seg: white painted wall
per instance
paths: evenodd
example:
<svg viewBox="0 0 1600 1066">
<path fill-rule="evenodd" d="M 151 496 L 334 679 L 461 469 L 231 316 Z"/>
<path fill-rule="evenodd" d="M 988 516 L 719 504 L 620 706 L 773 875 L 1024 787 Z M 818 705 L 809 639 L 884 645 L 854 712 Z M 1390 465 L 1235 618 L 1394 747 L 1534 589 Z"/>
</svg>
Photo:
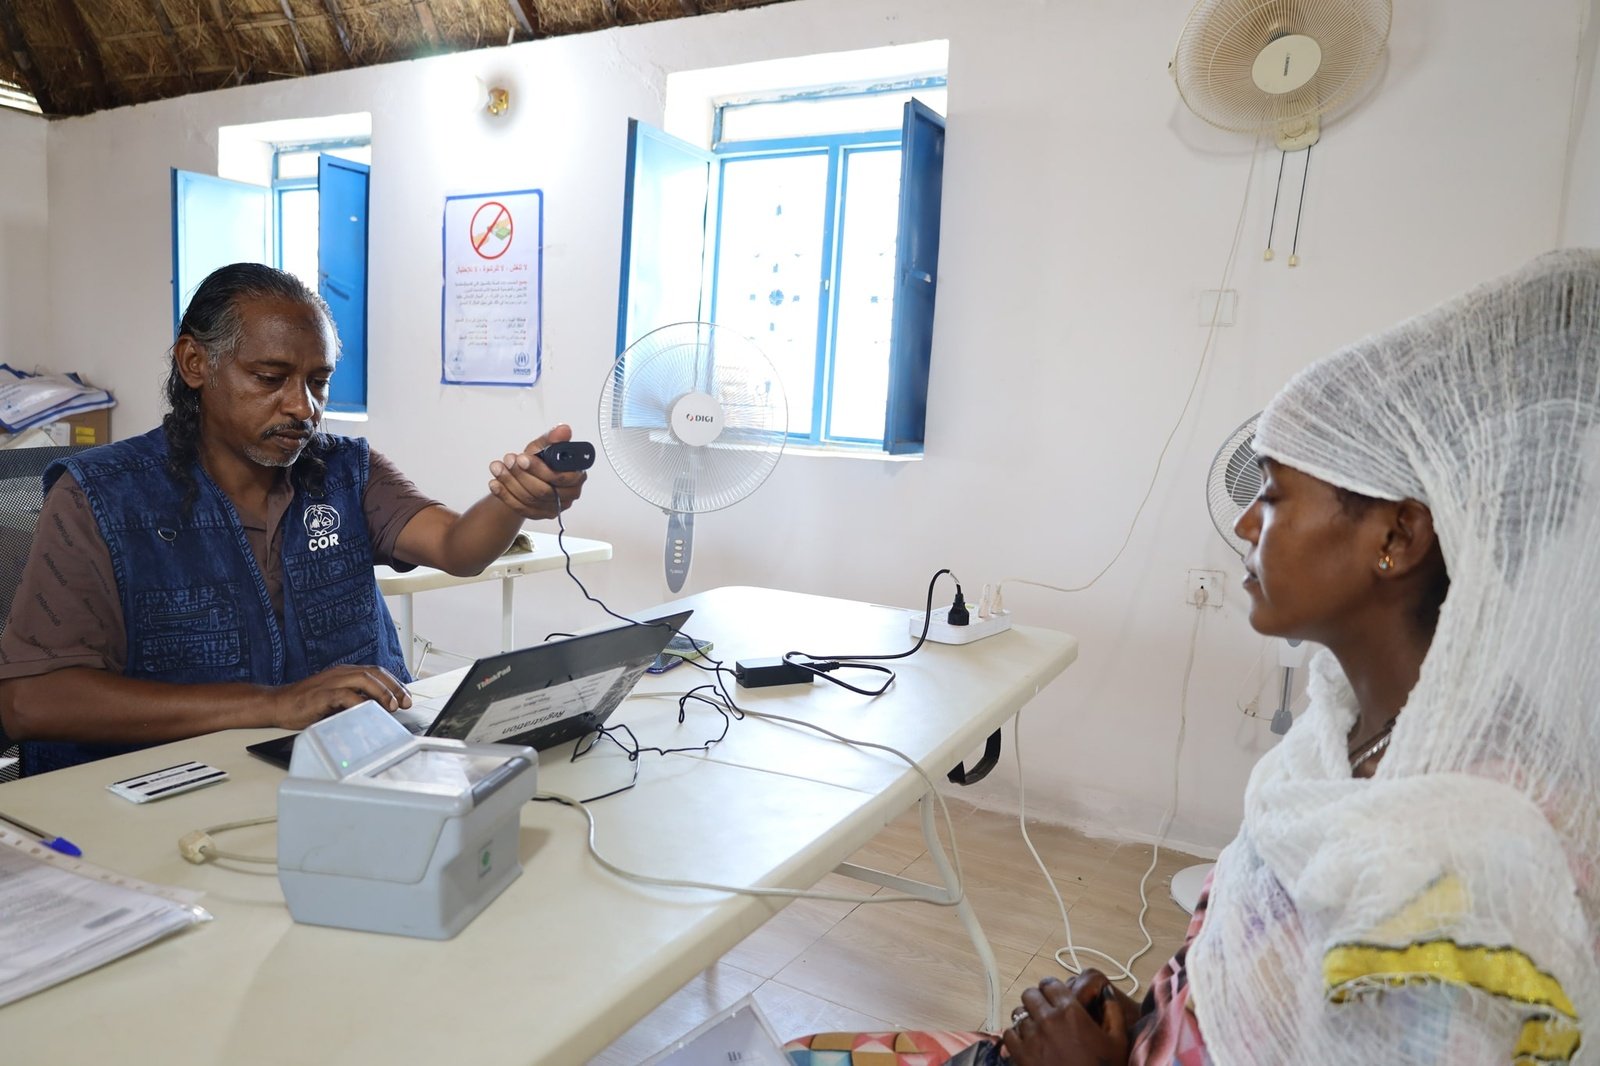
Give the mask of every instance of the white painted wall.
<svg viewBox="0 0 1600 1066">
<path fill-rule="evenodd" d="M 950 40 L 950 104 L 941 279 L 926 460 L 908 465 L 789 456 L 751 502 L 701 519 L 694 589 L 743 582 L 912 605 L 937 567 L 954 567 L 969 588 L 1010 576 L 1081 585 L 1117 553 L 1203 348 L 1196 297 L 1220 278 L 1251 167 L 1251 141 L 1207 128 L 1183 108 L 1164 69 L 1188 0 L 1119 5 L 1041 0 L 801 0 L 771 7 L 196 96 L 50 124 L 52 348 L 117 391 L 119 435 L 154 426 L 169 323 L 168 166 L 211 170 L 219 125 L 366 110 L 373 119 L 372 347 L 378 364 L 367 435 L 426 488 L 459 507 L 482 491 L 486 462 L 562 418 L 593 440 L 598 388 L 613 356 L 626 117 L 661 120 L 666 75 L 679 70 L 940 38 Z M 1581 12 L 1589 0 L 1510 5 L 1493 0 L 1415 0 L 1397 7 L 1390 55 L 1365 103 L 1328 130 L 1313 156 L 1296 270 L 1286 268 L 1289 216 L 1280 216 L 1278 259 L 1260 259 L 1278 156 L 1264 152 L 1255 168 L 1238 256 L 1239 324 L 1219 332 L 1194 400 L 1121 561 L 1089 592 L 1068 595 L 1011 585 L 1006 597 L 1019 622 L 1067 629 L 1082 638 L 1081 661 L 1030 705 L 1023 722 L 1030 810 L 1130 838 L 1152 833 L 1167 802 L 1182 683 L 1196 612 L 1182 603 L 1186 568 L 1221 568 L 1230 575 L 1224 608 L 1205 612 L 1197 634 L 1175 842 L 1216 847 L 1233 834 L 1247 770 L 1275 738 L 1236 708 L 1260 687 L 1270 713 L 1275 679 L 1252 672 L 1264 645 L 1245 625 L 1237 562 L 1211 528 L 1200 490 L 1215 444 L 1307 360 L 1528 258 L 1557 242 Z M 439 223 L 444 195 L 528 186 L 547 192 L 544 375 L 533 390 L 441 388 L 439 381 Z M 602 462 L 572 518 L 573 532 L 612 540 L 617 559 L 583 573 L 595 591 L 625 611 L 659 601 L 662 516 L 632 496 Z M 496 645 L 498 590 L 483 585 L 419 599 L 419 630 L 471 653 Z M 523 581 L 518 620 L 526 636 L 602 621 L 562 578 Z M 472 115 L 456 89 L 476 75 L 514 89 L 508 121 Z M 1015 774 L 1009 759 L 973 797 L 994 806 L 1015 805 Z"/>
<path fill-rule="evenodd" d="M 38 116 L 0 108 L 0 360 L 26 370 L 47 359 L 49 285 L 43 266 L 47 259 L 47 121 Z"/>
</svg>

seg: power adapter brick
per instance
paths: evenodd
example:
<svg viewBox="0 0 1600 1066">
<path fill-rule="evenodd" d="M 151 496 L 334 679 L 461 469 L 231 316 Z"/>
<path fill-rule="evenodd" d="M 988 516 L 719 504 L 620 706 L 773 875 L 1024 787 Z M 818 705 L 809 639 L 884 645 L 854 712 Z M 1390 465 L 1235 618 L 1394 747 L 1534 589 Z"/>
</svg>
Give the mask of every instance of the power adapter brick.
<svg viewBox="0 0 1600 1066">
<path fill-rule="evenodd" d="M 796 684 L 811 684 L 814 680 L 814 672 L 802 666 L 775 657 L 740 660 L 735 662 L 735 675 L 738 686 L 749 688 L 757 688 Z"/>
</svg>

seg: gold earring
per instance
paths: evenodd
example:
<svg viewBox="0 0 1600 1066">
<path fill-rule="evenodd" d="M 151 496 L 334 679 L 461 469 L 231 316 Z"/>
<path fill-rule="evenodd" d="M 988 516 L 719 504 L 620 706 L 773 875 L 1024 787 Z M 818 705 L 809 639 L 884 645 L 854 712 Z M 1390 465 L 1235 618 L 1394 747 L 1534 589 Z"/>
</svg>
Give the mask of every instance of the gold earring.
<svg viewBox="0 0 1600 1066">
<path fill-rule="evenodd" d="M 1392 569 L 1393 565 L 1392 557 L 1387 553 L 1380 557 L 1377 566 L 1380 571 L 1388 571 Z"/>
</svg>

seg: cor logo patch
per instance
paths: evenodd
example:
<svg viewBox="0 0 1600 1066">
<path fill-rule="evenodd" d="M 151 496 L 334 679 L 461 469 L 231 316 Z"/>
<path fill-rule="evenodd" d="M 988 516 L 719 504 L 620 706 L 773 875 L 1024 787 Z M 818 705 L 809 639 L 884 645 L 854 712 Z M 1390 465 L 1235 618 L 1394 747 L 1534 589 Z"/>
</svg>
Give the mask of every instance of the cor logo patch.
<svg viewBox="0 0 1600 1066">
<path fill-rule="evenodd" d="M 312 504 L 305 509 L 303 520 L 308 536 L 308 550 L 315 551 L 337 546 L 339 542 L 338 531 L 341 524 L 341 517 L 335 508 L 327 504 Z"/>
</svg>

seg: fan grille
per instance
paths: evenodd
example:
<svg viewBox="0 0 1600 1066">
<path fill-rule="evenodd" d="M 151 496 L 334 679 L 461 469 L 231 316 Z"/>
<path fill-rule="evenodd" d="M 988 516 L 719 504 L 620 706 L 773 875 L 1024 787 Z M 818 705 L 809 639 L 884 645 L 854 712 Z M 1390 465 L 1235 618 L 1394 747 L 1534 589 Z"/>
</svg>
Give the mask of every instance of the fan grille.
<svg viewBox="0 0 1600 1066">
<path fill-rule="evenodd" d="M 1233 431 L 1224 442 L 1213 459 L 1207 479 L 1208 509 L 1216 529 L 1228 544 L 1243 558 L 1250 546 L 1234 532 L 1235 523 L 1258 495 L 1262 482 L 1261 472 L 1252 443 L 1259 415 L 1253 415 Z"/>
<path fill-rule="evenodd" d="M 695 321 L 664 326 L 639 339 L 618 357 L 601 392 L 599 408 L 600 442 L 620 479 L 639 496 L 665 511 L 700 514 L 730 506 L 757 489 L 775 467 L 787 437 L 787 401 L 776 369 L 753 342 L 732 330 Z M 687 394 L 699 392 L 715 398 L 723 419 L 716 439 L 699 447 L 685 442 L 670 426 L 674 405 Z"/>
<path fill-rule="evenodd" d="M 1200 118 L 1220 128 L 1241 132 L 1264 132 L 1288 128 L 1334 110 L 1350 98 L 1375 67 L 1390 31 L 1391 0 L 1203 0 L 1194 7 L 1181 35 L 1173 61 L 1173 73 L 1184 101 Z M 1314 76 L 1301 87 L 1277 96 L 1263 91 L 1253 81 L 1252 64 L 1270 42 L 1291 33 L 1312 37 L 1321 48 L 1321 63 Z"/>
</svg>

